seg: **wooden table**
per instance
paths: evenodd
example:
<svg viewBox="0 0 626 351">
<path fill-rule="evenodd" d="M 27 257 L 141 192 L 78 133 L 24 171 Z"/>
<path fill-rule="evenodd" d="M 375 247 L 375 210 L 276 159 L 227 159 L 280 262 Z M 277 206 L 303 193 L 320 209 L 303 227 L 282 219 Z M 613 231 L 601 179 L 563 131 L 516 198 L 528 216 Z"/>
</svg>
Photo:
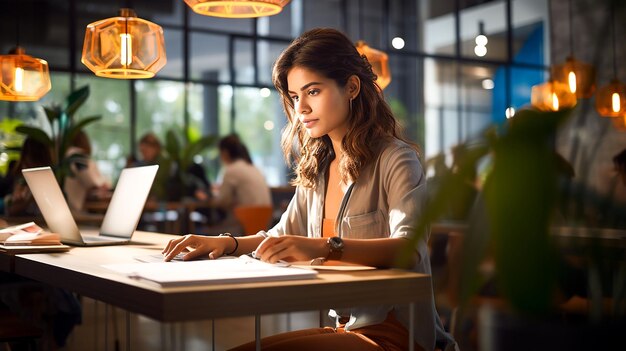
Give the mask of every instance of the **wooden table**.
<svg viewBox="0 0 626 351">
<path fill-rule="evenodd" d="M 159 253 L 167 241 L 177 236 L 144 232 L 136 232 L 130 245 L 91 247 L 75 247 L 64 253 L 30 254 L 16 255 L 13 264 L 13 273 L 55 286 L 67 289 L 92 298 L 163 322 L 184 321 L 275 313 L 386 304 L 411 304 L 422 299 L 430 299 L 432 294 L 430 276 L 401 270 L 378 270 L 343 272 L 320 272 L 316 279 L 286 281 L 203 285 L 165 288 L 150 282 L 129 278 L 104 268 L 103 264 L 136 262 L 134 256 Z"/>
</svg>

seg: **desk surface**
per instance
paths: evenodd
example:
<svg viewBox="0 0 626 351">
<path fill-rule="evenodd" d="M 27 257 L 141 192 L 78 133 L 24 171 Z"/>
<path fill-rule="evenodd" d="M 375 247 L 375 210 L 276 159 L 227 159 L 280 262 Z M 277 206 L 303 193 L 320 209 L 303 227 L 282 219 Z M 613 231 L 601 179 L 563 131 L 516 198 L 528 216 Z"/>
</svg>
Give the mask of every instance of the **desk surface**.
<svg viewBox="0 0 626 351">
<path fill-rule="evenodd" d="M 344 272 L 320 272 L 317 279 L 269 282 L 226 284 L 210 284 L 187 287 L 171 287 L 165 288 L 150 282 L 132 279 L 103 268 L 103 264 L 136 262 L 133 257 L 160 252 L 165 243 L 175 236 L 143 232 L 136 232 L 130 245 L 94 247 L 75 247 L 65 253 L 33 254 L 15 255 L 14 273 L 56 286 L 162 321 L 177 321 L 229 317 L 356 306 L 407 303 L 431 297 L 430 276 L 399 270 L 379 270 Z"/>
</svg>

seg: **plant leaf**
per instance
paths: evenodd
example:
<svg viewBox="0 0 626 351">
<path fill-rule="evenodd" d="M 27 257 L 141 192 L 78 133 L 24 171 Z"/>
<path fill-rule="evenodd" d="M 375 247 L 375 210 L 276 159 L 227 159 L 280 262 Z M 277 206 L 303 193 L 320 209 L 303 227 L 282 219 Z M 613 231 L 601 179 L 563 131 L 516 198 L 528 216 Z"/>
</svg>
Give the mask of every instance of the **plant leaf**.
<svg viewBox="0 0 626 351">
<path fill-rule="evenodd" d="M 44 106 L 43 108 L 46 114 L 48 121 L 50 124 L 51 127 L 56 119 L 57 120 L 58 120 L 61 114 L 61 109 L 58 105 L 54 105 L 52 106 Z"/>
<path fill-rule="evenodd" d="M 75 124 L 68 127 L 65 132 L 64 135 L 61 146 L 61 152 L 64 156 L 67 150 L 70 146 L 75 136 L 83 129 L 88 125 L 101 119 L 101 116 L 89 116 L 91 117 L 84 118 L 79 121 Z"/>
<path fill-rule="evenodd" d="M 166 135 L 166 150 L 169 154 L 169 158 L 178 163 L 180 160 L 180 149 L 181 149 L 179 137 L 173 129 L 169 129 Z"/>
<path fill-rule="evenodd" d="M 89 87 L 90 86 L 86 85 L 71 93 L 66 100 L 66 104 L 64 110 L 68 117 L 71 119 L 76 111 L 81 107 L 88 97 L 90 93 Z"/>
<path fill-rule="evenodd" d="M 43 144 L 49 147 L 53 147 L 53 142 L 49 136 L 42 130 L 38 128 L 27 126 L 21 125 L 17 127 L 16 126 L 15 131 L 26 135 Z"/>
<path fill-rule="evenodd" d="M 199 139 L 189 143 L 183 150 L 183 154 L 181 160 L 181 165 L 185 171 L 193 161 L 193 157 L 201 153 L 207 149 L 213 146 L 217 140 L 217 137 L 212 135 L 208 135 L 202 137 Z"/>
</svg>

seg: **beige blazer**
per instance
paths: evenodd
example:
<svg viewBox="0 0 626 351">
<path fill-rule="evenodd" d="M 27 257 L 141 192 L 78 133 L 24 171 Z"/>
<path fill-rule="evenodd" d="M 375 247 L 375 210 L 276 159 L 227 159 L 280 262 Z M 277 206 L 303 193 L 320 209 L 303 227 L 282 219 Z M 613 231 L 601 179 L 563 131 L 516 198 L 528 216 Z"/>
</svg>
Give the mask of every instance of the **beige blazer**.
<svg viewBox="0 0 626 351">
<path fill-rule="evenodd" d="M 350 185 L 343 199 L 336 221 L 336 232 L 343 238 L 365 239 L 372 238 L 399 238 L 414 235 L 416 219 L 423 213 L 426 197 L 426 183 L 424 173 L 416 152 L 411 146 L 397 139 L 382 143 L 378 150 L 378 157 L 363 169 L 358 179 Z M 268 231 L 258 233 L 264 236 L 278 236 L 287 234 L 321 238 L 324 203 L 325 169 L 320 171 L 319 180 L 314 188 L 297 187 L 295 194 L 278 224 Z M 346 326 L 348 330 L 383 322 L 391 310 L 395 310 L 397 318 L 408 328 L 409 313 L 406 304 L 374 307 L 356 307 L 349 309 L 336 311 L 338 316 L 350 316 L 350 320 Z M 435 344 L 436 334 L 444 332 L 435 309 L 433 298 L 415 304 L 415 340 L 426 350 L 432 350 Z M 431 270 L 427 245 L 428 235 L 424 235 L 415 248 L 420 258 L 413 268 L 415 272 L 431 274 Z M 448 339 L 444 333 L 436 336 Z"/>
</svg>

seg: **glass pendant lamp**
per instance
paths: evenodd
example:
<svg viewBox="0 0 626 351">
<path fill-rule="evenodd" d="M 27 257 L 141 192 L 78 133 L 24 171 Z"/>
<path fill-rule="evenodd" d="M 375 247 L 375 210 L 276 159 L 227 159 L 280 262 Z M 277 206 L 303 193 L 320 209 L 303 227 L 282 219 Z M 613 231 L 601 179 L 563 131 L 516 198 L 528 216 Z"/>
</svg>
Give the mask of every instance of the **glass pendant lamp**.
<svg viewBox="0 0 626 351">
<path fill-rule="evenodd" d="M 195 12 L 202 15 L 229 18 L 250 18 L 268 16 L 274 15 L 280 13 L 284 7 L 288 4 L 290 0 L 185 0 L 185 3 Z"/>
<path fill-rule="evenodd" d="M 134 79 L 151 78 L 165 65 L 167 61 L 162 27 L 149 21 L 137 17 L 136 13 L 131 8 L 121 8 L 119 16 L 106 19 L 89 24 L 86 29 L 81 62 L 98 76 L 103 77 L 121 79 Z"/>
<path fill-rule="evenodd" d="M 20 45 L 20 29 L 21 15 L 20 2 L 16 1 L 16 3 L 11 9 L 15 10 L 16 24 L 16 47 L 10 51 L 5 55 L 0 55 L 0 100 L 9 101 L 37 101 L 51 90 L 51 84 L 48 64 L 45 60 L 27 55 L 25 51 Z M 9 16 L 14 15 L 9 12 Z"/>
<path fill-rule="evenodd" d="M 0 55 L 0 72 L 1 76 L 0 87 L 0 100 L 11 101 L 37 101 L 51 90 L 51 85 L 48 64 L 45 60 L 33 57 L 26 54 L 24 49 L 18 46 L 6 55 Z"/>
<path fill-rule="evenodd" d="M 552 79 L 544 83 L 533 86 L 531 92 L 531 105 L 537 109 L 543 111 L 558 111 L 562 109 L 571 108 L 575 106 L 577 102 L 576 95 L 571 92 L 568 85 Z"/>
<path fill-rule="evenodd" d="M 365 55 L 369 63 L 371 64 L 374 74 L 376 74 L 377 78 L 376 82 L 381 89 L 385 89 L 389 85 L 391 81 L 391 73 L 389 67 L 389 62 L 388 55 L 382 51 L 374 49 L 369 46 L 363 41 L 359 40 L 356 45 L 357 50 L 361 55 Z"/>
<path fill-rule="evenodd" d="M 620 117 L 626 115 L 626 86 L 616 79 L 613 79 L 609 84 L 600 88 L 596 95 L 596 109 L 600 116 L 607 117 Z"/>
<path fill-rule="evenodd" d="M 626 86 L 620 82 L 617 78 L 616 44 L 615 41 L 615 10 L 613 5 L 612 7 L 612 33 L 613 55 L 613 78 L 609 84 L 598 89 L 596 96 L 596 109 L 599 114 L 604 117 L 613 117 L 620 118 L 626 115 Z"/>
<path fill-rule="evenodd" d="M 573 53 L 572 4 L 571 0 L 569 2 L 569 24 L 570 46 L 570 54 L 564 63 L 556 64 L 551 67 L 551 74 L 554 80 L 566 84 L 571 92 L 575 94 L 577 98 L 588 98 L 593 95 L 595 88 L 595 78 L 596 74 L 593 66 L 584 62 L 575 59 Z"/>
</svg>

